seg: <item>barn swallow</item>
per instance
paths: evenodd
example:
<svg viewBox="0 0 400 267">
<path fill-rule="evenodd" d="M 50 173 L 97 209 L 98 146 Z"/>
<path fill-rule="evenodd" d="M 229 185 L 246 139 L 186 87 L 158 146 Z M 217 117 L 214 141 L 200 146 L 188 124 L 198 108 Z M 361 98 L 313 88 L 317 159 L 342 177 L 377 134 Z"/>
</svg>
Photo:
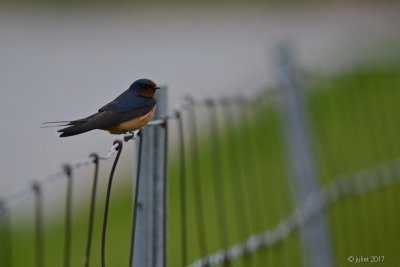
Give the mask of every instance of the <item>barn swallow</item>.
<svg viewBox="0 0 400 267">
<path fill-rule="evenodd" d="M 58 126 L 69 126 L 57 131 L 61 133 L 60 137 L 64 137 L 73 136 L 96 129 L 99 129 L 108 131 L 112 134 L 121 134 L 126 132 L 138 130 L 146 125 L 152 118 L 156 108 L 156 101 L 154 98 L 155 90 L 160 89 L 156 84 L 156 83 L 148 79 L 138 79 L 130 87 L 111 102 L 100 108 L 97 113 L 84 118 L 70 121 L 45 122 L 44 124 L 61 123 L 66 123 Z"/>
</svg>

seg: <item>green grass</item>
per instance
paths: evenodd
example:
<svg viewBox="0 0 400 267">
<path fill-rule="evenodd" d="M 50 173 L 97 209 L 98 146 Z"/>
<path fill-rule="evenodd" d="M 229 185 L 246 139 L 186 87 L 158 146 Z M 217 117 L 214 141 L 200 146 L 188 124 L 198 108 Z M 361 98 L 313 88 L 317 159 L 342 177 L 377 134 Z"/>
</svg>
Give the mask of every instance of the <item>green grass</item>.
<svg viewBox="0 0 400 267">
<path fill-rule="evenodd" d="M 339 175 L 355 173 L 382 163 L 398 158 L 400 153 L 400 141 L 398 137 L 400 130 L 400 100 L 399 67 L 385 69 L 365 70 L 336 78 L 332 80 L 320 79 L 316 84 L 319 90 L 310 91 L 310 99 L 311 111 L 315 130 L 317 153 L 320 163 L 323 183 L 329 182 Z M 352 266 L 347 260 L 348 256 L 365 256 L 382 255 L 387 257 L 381 266 L 393 266 L 400 262 L 400 256 L 396 249 L 396 239 L 399 235 L 400 214 L 395 206 L 399 199 L 400 189 L 397 186 L 340 202 L 334 205 L 329 214 L 331 221 L 336 259 L 338 266 Z M 388 175 L 400 175 L 392 172 Z"/>
<path fill-rule="evenodd" d="M 244 240 L 247 235 L 262 232 L 275 226 L 292 212 L 293 204 L 288 183 L 283 128 L 278 98 L 266 97 L 257 105 L 225 108 L 217 107 L 218 118 L 222 119 L 227 114 L 234 118 L 234 124 L 225 125 L 225 121 L 219 120 L 219 151 L 211 141 L 215 140 L 204 116 L 199 143 L 199 154 L 201 186 L 206 226 L 204 230 L 208 253 L 221 250 L 221 230 L 218 225 L 218 205 L 224 204 L 224 217 L 227 224 L 222 228 L 229 234 L 226 243 L 231 244 Z M 334 77 L 313 76 L 307 82 L 309 88 L 307 95 L 311 120 L 313 126 L 314 146 L 318 171 L 321 175 L 321 184 L 326 184 L 343 174 L 355 173 L 399 157 L 400 153 L 400 66 L 363 70 Z M 393 266 L 400 262 L 400 256 L 397 252 L 397 239 L 400 235 L 400 213 L 396 207 L 400 194 L 399 186 L 380 190 L 363 196 L 353 197 L 338 201 L 326 213 L 329 219 L 335 259 L 337 266 L 353 266 L 347 260 L 348 256 L 387 256 L 381 266 Z M 131 195 L 123 188 L 114 193 L 110 211 L 110 221 L 107 239 L 107 266 L 128 266 L 131 217 Z M 169 177 L 168 266 L 181 266 L 181 236 L 178 151 L 174 146 L 170 153 Z M 231 266 L 305 266 L 299 233 L 295 232 L 275 247 L 235 261 Z M 198 187 L 194 184 L 192 172 L 192 154 L 189 146 L 188 125 L 185 126 L 187 214 L 188 244 L 188 257 L 189 262 L 201 256 L 197 231 L 198 223 L 194 200 Z M 14 266 L 34 266 L 34 241 L 32 221 L 15 222 L 13 233 Z M 82 201 L 75 204 L 72 266 L 82 266 L 86 238 L 88 201 Z M 63 247 L 63 225 L 61 217 L 46 224 L 46 266 L 61 266 Z M 91 266 L 100 266 L 100 236 L 104 202 L 100 198 L 97 212 Z M 220 162 L 219 176 L 215 180 L 213 174 L 213 161 L 218 153 Z M 217 190 L 216 183 L 222 187 L 224 199 Z M 205 115 L 206 109 L 199 107 L 198 112 Z"/>
</svg>

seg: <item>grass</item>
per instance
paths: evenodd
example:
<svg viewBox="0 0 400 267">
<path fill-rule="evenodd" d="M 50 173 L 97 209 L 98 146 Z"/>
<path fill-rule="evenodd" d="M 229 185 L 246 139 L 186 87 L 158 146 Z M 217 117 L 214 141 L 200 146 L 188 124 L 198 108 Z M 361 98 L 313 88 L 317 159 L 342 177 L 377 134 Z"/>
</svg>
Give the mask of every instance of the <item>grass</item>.
<svg viewBox="0 0 400 267">
<path fill-rule="evenodd" d="M 282 120 L 279 108 L 279 99 L 268 97 L 259 102 L 267 105 L 217 107 L 217 116 L 220 120 L 217 139 L 208 125 L 206 108 L 198 108 L 198 115 L 204 117 L 199 142 L 199 156 L 201 187 L 206 226 L 204 230 L 207 252 L 217 252 L 223 243 L 232 244 L 244 240 L 248 235 L 262 232 L 275 226 L 292 213 L 293 205 L 285 156 L 286 152 Z M 340 175 L 354 173 L 400 157 L 400 151 L 400 77 L 400 66 L 363 70 L 334 77 L 314 75 L 306 81 L 309 88 L 307 94 L 317 166 L 321 184 L 332 182 Z M 400 256 L 397 252 L 396 239 L 400 233 L 400 214 L 395 205 L 399 199 L 400 187 L 391 187 L 366 195 L 337 201 L 326 214 L 329 219 L 335 261 L 338 266 L 353 266 L 347 261 L 348 256 L 386 256 L 381 266 L 393 266 L 400 262 Z M 131 197 L 128 190 L 123 188 L 114 193 L 110 210 L 110 221 L 107 239 L 107 266 L 127 266 L 129 257 L 129 245 L 131 218 Z M 181 266 L 180 180 L 177 150 L 172 149 L 170 157 L 169 179 L 168 266 Z M 309 266 L 302 255 L 300 235 L 296 232 L 274 248 L 266 249 L 233 262 L 232 266 Z M 187 244 L 188 260 L 191 261 L 201 256 L 199 242 L 202 238 L 197 233 L 199 222 L 194 201 L 199 191 L 193 175 L 193 160 L 189 142 L 189 125 L 185 124 L 186 195 L 188 240 Z M 34 266 L 34 232 L 31 220 L 13 224 L 13 240 L 14 266 Z M 46 266 L 61 266 L 63 253 L 63 223 L 62 217 L 46 224 L 45 242 Z M 72 266 L 82 266 L 87 228 L 87 201 L 75 203 Z M 91 261 L 91 266 L 100 266 L 100 235 L 102 218 L 103 198 L 98 203 Z M 218 209 L 223 206 L 225 225 L 218 219 Z M 221 239 L 221 231 L 226 231 L 227 239 Z M 219 160 L 218 168 L 213 164 Z"/>
<path fill-rule="evenodd" d="M 400 148 L 400 143 L 397 136 L 400 130 L 399 106 L 400 98 L 398 67 L 388 69 L 366 70 L 339 77 L 331 81 L 322 79 L 315 84 L 323 90 L 312 91 L 310 98 L 311 110 L 317 138 L 316 145 L 320 159 L 320 163 L 323 182 L 328 182 L 342 174 L 358 172 L 384 162 L 399 158 Z M 336 259 L 338 266 L 352 266 L 347 260 L 348 256 L 387 256 L 382 266 L 393 266 L 400 262 L 400 256 L 397 251 L 395 237 L 399 235 L 400 214 L 393 206 L 398 200 L 399 186 L 336 203 L 330 213 Z M 392 172 L 388 175 L 400 175 Z"/>
</svg>

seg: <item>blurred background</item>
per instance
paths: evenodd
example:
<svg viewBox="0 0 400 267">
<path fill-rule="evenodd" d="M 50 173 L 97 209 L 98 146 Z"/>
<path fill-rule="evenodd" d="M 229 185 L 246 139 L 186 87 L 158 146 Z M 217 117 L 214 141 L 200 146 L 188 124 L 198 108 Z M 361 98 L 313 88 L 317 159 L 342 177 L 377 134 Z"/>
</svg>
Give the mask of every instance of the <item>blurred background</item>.
<svg viewBox="0 0 400 267">
<path fill-rule="evenodd" d="M 148 78 L 168 87 L 169 110 L 173 109 L 178 100 L 189 94 L 198 99 L 222 95 L 254 95 L 262 89 L 279 87 L 276 57 L 278 43 L 287 42 L 293 49 L 310 115 L 310 124 L 313 133 L 319 184 L 326 185 L 344 174 L 360 172 L 400 157 L 400 144 L 396 137 L 399 129 L 400 25 L 400 4 L 396 1 L 282 1 L 218 1 L 192 2 L 177 1 L 144 3 L 123 1 L 106 2 L 54 1 L 3 1 L 0 5 L 0 115 L 1 122 L 0 196 L 6 196 L 19 187 L 58 171 L 63 163 L 86 157 L 92 152 L 106 153 L 116 137 L 100 130 L 73 137 L 60 139 L 55 128 L 40 129 L 42 122 L 75 119 L 91 114 L 125 90 L 135 79 Z M 228 164 L 230 145 L 239 139 L 236 154 L 250 156 L 249 160 L 240 160 L 244 171 L 251 177 L 245 196 L 239 196 L 229 191 L 226 212 L 231 245 L 244 240 L 248 235 L 272 228 L 293 212 L 294 205 L 288 171 L 282 117 L 279 97 L 267 96 L 261 108 L 242 116 L 241 107 L 233 107 L 233 125 L 224 125 L 224 111 L 218 107 L 221 166 L 225 188 L 233 185 Z M 384 266 L 392 266 L 400 261 L 396 245 L 400 215 L 393 204 L 399 190 L 395 189 L 349 203 L 341 202 L 330 211 L 332 244 L 336 256 L 333 265 L 346 266 L 348 255 L 387 255 L 391 260 Z M 180 208 L 178 141 L 176 125 L 172 124 L 170 159 L 170 205 L 168 253 L 169 266 L 182 266 L 182 229 L 187 225 L 187 257 L 190 261 L 205 255 L 201 250 L 201 237 L 196 234 L 199 228 L 198 213 L 194 206 L 198 192 L 193 189 L 193 173 L 188 180 L 187 219 L 183 220 Z M 215 155 L 214 136 L 207 125 L 207 109 L 199 108 L 199 154 L 203 187 L 204 208 L 208 211 L 205 229 L 209 253 L 223 249 L 218 242 L 220 232 L 215 200 L 211 193 L 215 188 L 211 159 Z M 129 243 L 131 200 L 131 187 L 125 185 L 133 182 L 136 144 L 125 143 L 117 171 L 118 183 L 112 207 L 110 243 Z M 46 196 L 45 215 L 56 215 L 46 223 L 46 266 L 58 266 L 62 260 L 61 233 L 64 196 L 58 195 L 66 189 L 64 184 L 53 185 Z M 260 252 L 249 262 L 248 257 L 232 266 L 309 266 L 304 258 L 301 238 L 297 232 L 269 253 Z M 76 192 L 74 228 L 74 266 L 82 263 L 90 180 L 82 178 Z M 34 231 L 31 220 L 13 220 L 14 256 L 24 253 L 26 257 L 13 257 L 15 266 L 25 266 L 34 262 Z M 234 228 L 244 229 L 235 216 L 235 201 L 236 197 L 243 197 L 249 225 L 244 234 Z M 125 266 L 127 246 L 109 246 L 109 261 L 115 266 Z M 246 140 L 250 130 L 261 144 L 250 154 Z M 35 211 L 23 206 L 14 213 L 32 219 Z M 94 239 L 94 266 L 99 263 L 99 234 Z M 253 197 L 258 188 L 267 188 L 271 194 L 259 191 L 263 205 Z M 93 171 L 89 168 L 78 172 L 77 177 L 91 177 Z M 106 179 L 111 162 L 102 164 L 101 176 Z M 97 215 L 95 231 L 100 232 L 101 212 Z M 191 173 L 194 167 L 189 165 L 186 172 Z M 275 177 L 270 179 L 256 180 L 262 177 Z M 248 128 L 240 124 L 249 121 Z M 258 170 L 253 169 L 252 164 L 260 166 Z M 191 128 L 185 124 L 185 133 Z M 361 212 L 352 214 L 353 209 Z"/>
<path fill-rule="evenodd" d="M 0 11 L 0 86 L 2 94 L 0 99 L 1 143 L 4 152 L 0 157 L 2 176 L 0 183 L 0 195 L 30 180 L 51 173 L 65 161 L 84 156 L 90 151 L 105 149 L 113 137 L 104 132 L 94 131 L 84 135 L 66 139 L 59 139 L 55 129 L 40 129 L 41 123 L 45 121 L 76 119 L 92 113 L 126 89 L 136 79 L 146 77 L 169 87 L 170 103 L 174 103 L 187 92 L 196 96 L 235 91 L 245 88 L 251 90 L 274 82 L 273 50 L 277 43 L 284 39 L 293 43 L 303 66 L 321 71 L 344 72 L 359 62 L 393 59 L 399 43 L 399 5 L 393 1 L 326 1 L 286 2 L 277 6 L 274 2 L 249 1 L 190 3 L 181 1 L 155 2 L 144 5 L 140 3 L 123 1 L 111 4 L 105 1 L 97 3 L 74 1 L 2 1 Z"/>
</svg>

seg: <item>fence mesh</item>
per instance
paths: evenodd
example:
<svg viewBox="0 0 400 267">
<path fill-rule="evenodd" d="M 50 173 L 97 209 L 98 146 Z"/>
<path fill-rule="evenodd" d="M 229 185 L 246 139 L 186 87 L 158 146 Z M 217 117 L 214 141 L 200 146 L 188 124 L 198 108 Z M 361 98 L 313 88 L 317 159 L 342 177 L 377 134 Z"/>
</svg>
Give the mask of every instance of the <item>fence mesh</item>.
<svg viewBox="0 0 400 267">
<path fill-rule="evenodd" d="M 311 144 L 320 188 L 301 203 L 291 196 L 295 187 L 291 177 L 282 106 L 285 100 L 280 88 L 266 89 L 259 92 L 201 99 L 185 97 L 173 112 L 150 123 L 149 127 L 165 127 L 166 120 L 171 131 L 170 140 L 178 142 L 170 151 L 168 190 L 168 266 L 311 266 L 303 230 L 317 215 L 324 214 L 327 218 L 334 266 L 350 266 L 355 263 L 380 263 L 387 267 L 400 263 L 396 245 L 399 235 L 400 214 L 396 204 L 399 200 L 400 160 L 399 121 L 400 108 L 399 67 L 390 68 L 369 68 L 335 76 L 304 73 L 301 77 L 310 121 Z M 123 189 L 112 195 L 111 187 L 115 170 L 124 141 L 132 139 L 141 140 L 136 133 L 124 135 L 112 145 L 109 153 L 104 156 L 93 154 L 88 158 L 71 162 L 55 174 L 36 181 L 6 196 L 2 196 L 0 202 L 0 266 L 131 266 L 133 256 L 134 225 L 132 194 Z M 61 182 L 58 198 L 64 199 L 64 206 L 58 206 L 63 214 L 61 221 L 47 217 L 49 197 L 48 185 Z M 78 169 L 93 164 L 93 173 L 90 185 L 86 190 L 88 208 L 77 201 L 76 190 L 82 182 Z M 102 171 L 107 171 L 108 181 L 107 187 L 98 180 Z M 102 161 L 114 160 L 111 168 L 101 169 Z M 19 210 L 25 213 L 23 221 L 17 220 L 14 214 Z"/>
</svg>

